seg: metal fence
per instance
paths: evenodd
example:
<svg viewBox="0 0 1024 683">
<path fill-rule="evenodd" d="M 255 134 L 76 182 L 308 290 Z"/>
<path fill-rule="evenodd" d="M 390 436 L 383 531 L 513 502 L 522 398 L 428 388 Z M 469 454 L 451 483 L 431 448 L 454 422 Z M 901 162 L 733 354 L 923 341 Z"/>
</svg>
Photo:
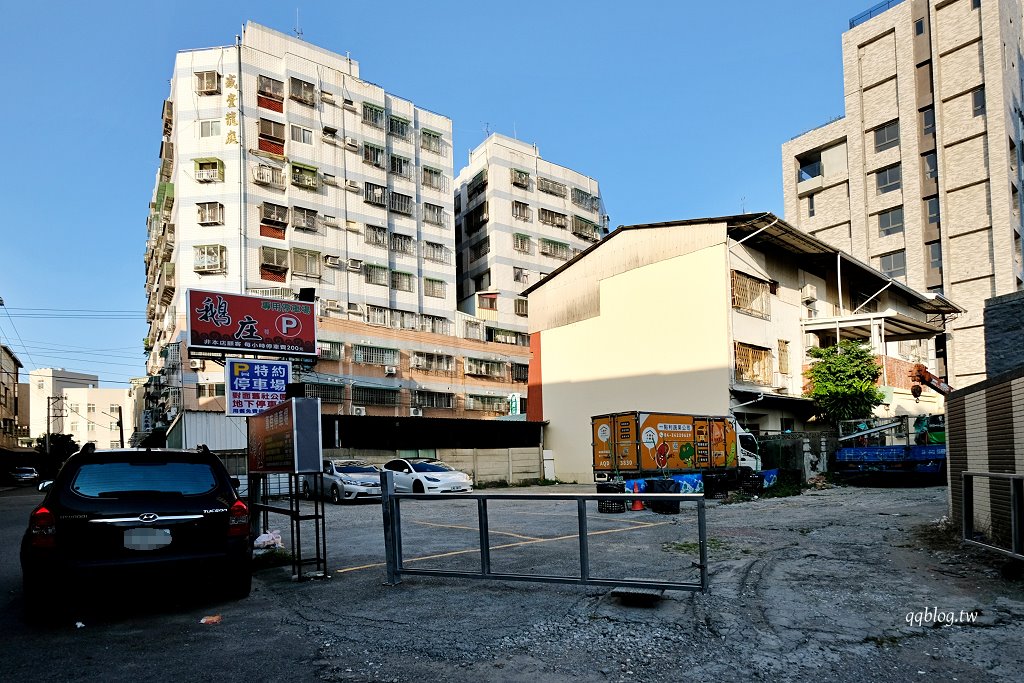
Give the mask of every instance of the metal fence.
<svg viewBox="0 0 1024 683">
<path fill-rule="evenodd" d="M 706 515 L 705 496 L 697 494 L 518 494 L 502 493 L 428 494 L 396 493 L 394 487 L 394 472 L 384 470 L 381 474 L 383 519 L 386 557 L 387 585 L 400 584 L 402 575 L 414 575 L 589 585 L 706 592 L 708 585 Z M 641 579 L 608 578 L 592 576 L 590 572 L 589 545 L 586 502 L 592 500 L 611 500 L 616 499 L 692 502 L 696 504 L 699 551 L 699 563 L 693 563 L 700 571 L 700 582 L 677 582 Z M 578 576 L 525 574 L 496 572 L 491 569 L 488 503 L 492 500 L 538 501 L 576 501 L 577 515 L 580 571 Z M 404 565 L 402 547 L 401 502 L 406 499 L 436 502 L 452 500 L 476 500 L 480 556 L 480 571 L 425 569 L 411 569 Z"/>
<path fill-rule="evenodd" d="M 962 483 L 962 538 L 964 542 L 998 552 L 1020 560 L 1024 560 L 1024 474 L 1017 474 L 965 471 L 961 473 Z M 1008 495 L 1009 501 L 1008 520 L 995 515 L 990 521 L 987 533 L 992 542 L 985 542 L 975 538 L 974 492 L 974 481 L 975 477 L 989 480 L 989 491 L 985 494 L 990 500 L 997 497 L 1004 498 Z M 998 491 L 992 489 L 1004 489 Z"/>
</svg>

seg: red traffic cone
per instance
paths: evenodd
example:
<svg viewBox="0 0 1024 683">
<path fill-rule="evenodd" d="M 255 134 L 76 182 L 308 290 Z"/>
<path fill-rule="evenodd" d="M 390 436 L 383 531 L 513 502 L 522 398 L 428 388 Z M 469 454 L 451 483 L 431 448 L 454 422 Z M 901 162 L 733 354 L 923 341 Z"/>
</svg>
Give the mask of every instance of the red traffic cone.
<svg viewBox="0 0 1024 683">
<path fill-rule="evenodd" d="M 634 499 L 631 507 L 631 511 L 644 511 L 644 505 L 642 501 L 638 499 Z M 638 483 L 634 481 L 633 493 L 638 494 L 640 493 Z"/>
</svg>

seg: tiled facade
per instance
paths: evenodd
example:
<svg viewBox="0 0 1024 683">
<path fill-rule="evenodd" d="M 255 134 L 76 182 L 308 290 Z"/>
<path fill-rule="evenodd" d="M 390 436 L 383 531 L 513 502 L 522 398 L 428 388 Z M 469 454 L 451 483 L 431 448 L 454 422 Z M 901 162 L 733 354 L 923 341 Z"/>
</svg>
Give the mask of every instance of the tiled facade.
<svg viewBox="0 0 1024 683">
<path fill-rule="evenodd" d="M 958 388 L 985 378 L 983 300 L 1023 288 L 1020 209 L 1022 127 L 1020 57 L 1024 48 L 1021 31 L 1024 16 L 1020 0 L 905 0 L 871 17 L 856 17 L 842 39 L 846 117 L 789 140 L 782 148 L 785 214 L 786 220 L 919 290 L 941 293 L 967 310 L 950 322 L 948 335 L 935 343 L 928 362 Z"/>
<path fill-rule="evenodd" d="M 18 394 L 19 382 L 19 372 L 23 365 L 11 349 L 5 345 L 0 345 L 0 447 L 14 447 L 18 445 L 19 419 L 19 398 Z"/>
</svg>

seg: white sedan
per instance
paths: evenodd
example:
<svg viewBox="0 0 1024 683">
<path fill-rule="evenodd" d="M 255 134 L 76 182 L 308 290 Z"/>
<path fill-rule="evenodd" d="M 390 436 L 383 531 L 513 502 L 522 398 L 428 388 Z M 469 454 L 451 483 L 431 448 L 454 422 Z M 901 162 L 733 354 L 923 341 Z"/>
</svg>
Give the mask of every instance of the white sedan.
<svg viewBox="0 0 1024 683">
<path fill-rule="evenodd" d="M 456 470 L 439 460 L 419 459 L 396 459 L 385 463 L 384 469 L 394 472 L 395 491 L 402 493 L 464 493 L 473 491 L 472 480 L 468 474 Z"/>
</svg>

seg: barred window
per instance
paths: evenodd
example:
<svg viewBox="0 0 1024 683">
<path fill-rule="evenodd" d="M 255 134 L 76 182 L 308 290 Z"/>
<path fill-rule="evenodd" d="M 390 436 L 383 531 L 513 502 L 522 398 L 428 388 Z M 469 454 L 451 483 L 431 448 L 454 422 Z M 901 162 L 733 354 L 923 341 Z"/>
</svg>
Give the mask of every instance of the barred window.
<svg viewBox="0 0 1024 683">
<path fill-rule="evenodd" d="M 475 410 L 506 413 L 508 412 L 508 403 L 505 397 L 467 394 L 465 404 L 466 410 Z"/>
<path fill-rule="evenodd" d="M 527 222 L 532 221 L 532 213 L 528 203 L 517 201 L 512 201 L 512 210 L 513 218 Z"/>
<path fill-rule="evenodd" d="M 428 203 L 424 203 L 424 211 L 423 220 L 427 223 L 443 226 L 445 223 L 444 209 L 442 206 Z"/>
<path fill-rule="evenodd" d="M 483 328 L 480 322 L 473 321 L 465 321 L 464 328 L 464 337 L 470 339 L 483 340 Z"/>
<path fill-rule="evenodd" d="M 451 409 L 454 405 L 454 395 L 450 393 L 426 391 L 415 391 L 413 395 L 413 402 L 415 406 L 426 408 L 438 408 Z"/>
<path fill-rule="evenodd" d="M 418 314 L 413 312 L 398 310 L 391 310 L 390 314 L 391 318 L 391 325 L 393 328 L 412 329 L 417 329 L 419 324 L 418 318 Z"/>
<path fill-rule="evenodd" d="M 384 168 L 385 153 L 385 149 L 370 143 L 364 143 L 363 148 L 363 158 L 364 162 L 379 168 Z"/>
<path fill-rule="evenodd" d="M 564 214 L 547 209 L 541 208 L 539 211 L 539 217 L 538 219 L 541 223 L 558 227 L 563 229 L 568 227 L 568 216 Z"/>
<path fill-rule="evenodd" d="M 773 379 L 772 366 L 772 358 L 770 349 L 737 342 L 734 344 L 735 362 L 735 376 L 736 380 L 762 385 L 770 385 Z"/>
<path fill-rule="evenodd" d="M 428 278 L 424 278 L 424 295 L 428 297 L 434 297 L 443 298 L 446 294 L 446 281 Z"/>
<path fill-rule="evenodd" d="M 388 286 L 388 274 L 389 272 L 387 268 L 380 266 L 365 264 L 364 267 L 365 280 L 367 284 L 383 285 Z"/>
<path fill-rule="evenodd" d="M 532 253 L 532 240 L 528 235 L 516 233 L 518 234 L 514 234 L 514 241 L 513 245 L 515 250 L 525 253 Z"/>
<path fill-rule="evenodd" d="M 443 191 L 447 190 L 446 178 L 442 171 L 431 167 L 422 167 L 422 183 L 424 187 Z"/>
<path fill-rule="evenodd" d="M 389 366 L 390 365 L 394 366 L 398 365 L 399 357 L 399 351 L 396 349 L 362 345 L 353 345 L 353 362 L 361 364 Z"/>
<path fill-rule="evenodd" d="M 740 312 L 765 319 L 770 319 L 770 283 L 734 270 L 731 274 L 732 282 L 732 307 Z"/>
<path fill-rule="evenodd" d="M 512 363 L 512 380 L 516 382 L 528 382 L 528 364 L 518 363 Z"/>
<path fill-rule="evenodd" d="M 388 237 L 388 232 L 386 228 L 374 226 L 365 226 L 364 239 L 365 243 L 376 246 L 387 247 L 389 242 Z"/>
<path fill-rule="evenodd" d="M 413 290 L 413 277 L 411 274 L 397 271 L 391 271 L 391 288 L 396 290 L 412 292 Z"/>
<path fill-rule="evenodd" d="M 467 357 L 465 360 L 465 374 L 488 377 L 498 379 L 503 379 L 507 376 L 509 364 L 506 362 Z"/>
<path fill-rule="evenodd" d="M 395 406 L 399 404 L 400 392 L 398 389 L 392 389 L 373 387 L 365 387 L 353 386 L 353 404 L 358 405 L 368 405 Z"/>
<path fill-rule="evenodd" d="M 439 316 L 427 315 L 425 314 L 421 316 L 421 322 L 420 327 L 422 331 L 445 335 L 452 335 L 452 324 L 449 319 Z"/>
<path fill-rule="evenodd" d="M 513 168 L 510 169 L 511 175 L 511 181 L 512 185 L 525 189 L 529 189 L 530 185 L 530 175 L 527 171 L 523 171 L 518 169 Z"/>
<path fill-rule="evenodd" d="M 385 121 L 385 111 L 383 108 L 364 102 L 362 112 L 362 118 L 363 122 L 374 127 L 383 129 Z"/>
<path fill-rule="evenodd" d="M 375 325 L 388 325 L 389 311 L 388 308 L 371 305 L 367 305 L 366 319 L 367 323 Z"/>
<path fill-rule="evenodd" d="M 489 253 L 490 249 L 489 237 L 483 237 L 485 238 L 470 248 L 470 261 L 474 261 Z"/>
<path fill-rule="evenodd" d="M 561 183 L 545 178 L 537 178 L 537 187 L 539 191 L 565 198 L 567 195 L 567 186 Z"/>
<path fill-rule="evenodd" d="M 345 398 L 345 389 L 344 385 L 332 384 L 304 383 L 304 396 L 308 398 L 318 398 L 324 403 L 332 403 L 339 404 L 344 402 Z"/>
<path fill-rule="evenodd" d="M 390 164 L 389 168 L 390 172 L 404 178 L 411 178 L 412 170 L 412 162 L 407 158 L 395 155 L 390 156 Z"/>
<path fill-rule="evenodd" d="M 410 125 L 409 121 L 404 119 L 392 116 L 389 119 L 388 133 L 402 139 L 408 139 L 409 135 Z"/>
<path fill-rule="evenodd" d="M 518 316 L 528 316 L 528 300 L 524 298 L 517 298 L 515 301 L 515 314 Z"/>
<path fill-rule="evenodd" d="M 447 264 L 451 262 L 451 252 L 442 244 L 430 242 L 424 242 L 423 258 L 427 260 Z"/>
<path fill-rule="evenodd" d="M 367 182 L 364 187 L 364 201 L 367 203 L 380 206 L 386 206 L 387 190 L 385 187 Z"/>
<path fill-rule="evenodd" d="M 318 353 L 318 357 L 323 360 L 341 360 L 344 355 L 344 345 L 342 342 L 330 341 L 317 341 Z"/>
<path fill-rule="evenodd" d="M 399 213 L 410 215 L 413 213 L 413 197 L 403 194 L 391 191 L 388 195 L 389 202 L 388 203 L 389 210 Z"/>
<path fill-rule="evenodd" d="M 421 148 L 434 153 L 441 154 L 442 152 L 442 137 L 440 134 L 426 130 L 421 130 Z"/>
<path fill-rule="evenodd" d="M 413 238 L 409 236 L 395 233 L 392 233 L 390 239 L 390 249 L 395 252 L 409 255 L 413 255 L 415 252 Z"/>
<path fill-rule="evenodd" d="M 529 335 L 525 333 L 493 327 L 487 327 L 485 340 L 491 342 L 515 345 L 524 346 L 529 346 Z"/>
<path fill-rule="evenodd" d="M 296 248 L 292 250 L 292 273 L 295 275 L 300 275 L 308 277 L 319 278 L 321 273 L 320 269 L 321 263 L 321 254 L 317 251 Z"/>
<path fill-rule="evenodd" d="M 789 343 L 787 340 L 779 339 L 777 343 L 778 345 L 778 362 L 779 372 L 784 375 L 788 375 L 790 372 Z"/>
<path fill-rule="evenodd" d="M 568 244 L 542 238 L 539 242 L 539 250 L 541 254 L 564 260 L 568 260 L 571 256 L 571 250 Z"/>
<path fill-rule="evenodd" d="M 440 354 L 421 352 L 413 352 L 411 359 L 411 368 L 427 372 L 452 372 L 454 369 L 454 356 L 444 354 Z"/>
</svg>

